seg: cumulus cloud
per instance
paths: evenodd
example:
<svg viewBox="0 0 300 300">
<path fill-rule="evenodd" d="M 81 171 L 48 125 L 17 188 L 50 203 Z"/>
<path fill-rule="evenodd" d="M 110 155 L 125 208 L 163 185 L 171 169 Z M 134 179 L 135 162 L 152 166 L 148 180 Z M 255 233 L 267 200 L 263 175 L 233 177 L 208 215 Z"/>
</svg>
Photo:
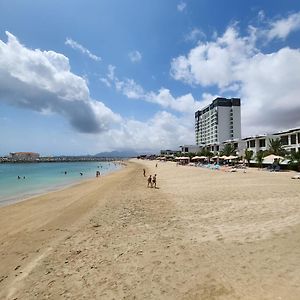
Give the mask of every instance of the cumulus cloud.
<svg viewBox="0 0 300 300">
<path fill-rule="evenodd" d="M 285 38 L 292 30 L 296 30 L 297 13 L 276 22 L 269 28 L 257 28 L 249 27 L 249 34 L 242 37 L 235 26 L 228 27 L 224 34 L 211 41 L 199 44 L 186 54 L 173 59 L 170 72 L 174 79 L 182 81 L 191 85 L 199 85 L 204 87 L 213 86 L 217 87 L 220 92 L 231 92 L 232 96 L 241 97 L 243 105 L 242 110 L 242 125 L 244 134 L 256 134 L 300 126 L 300 102 L 298 98 L 300 91 L 300 50 L 286 47 L 272 53 L 264 53 L 256 44 L 262 33 L 273 38 L 278 37 Z M 290 24 L 285 27 L 281 24 Z"/>
<path fill-rule="evenodd" d="M 32 50 L 27 48 L 20 43 L 14 35 L 6 32 L 8 39 L 7 43 L 0 40 L 0 100 L 8 104 L 29 109 L 38 112 L 56 113 L 66 118 L 73 128 L 80 132 L 87 133 L 93 133 L 102 132 L 109 129 L 110 125 L 120 120 L 120 117 L 114 113 L 102 103 L 91 98 L 89 94 L 89 89 L 84 79 L 76 75 L 71 72 L 68 58 L 61 54 L 53 51 L 42 51 L 38 49 Z"/>
<path fill-rule="evenodd" d="M 89 51 L 91 50 L 89 50 L 74 40 L 70 38 L 67 38 L 65 42 L 65 44 L 71 47 L 72 49 L 79 50 L 82 54 L 86 55 L 91 59 L 95 61 L 100 61 L 102 60 L 101 57 L 97 56 L 94 54 Z"/>
<path fill-rule="evenodd" d="M 109 151 L 116 148 L 123 149 L 125 144 L 127 149 L 129 148 L 141 151 L 158 151 L 161 149 L 178 149 L 179 145 L 194 142 L 194 125 L 190 118 L 184 117 L 177 117 L 170 113 L 165 111 L 159 111 L 150 119 L 142 122 L 134 119 L 128 119 L 121 123 L 121 128 L 113 129 L 101 136 L 98 142 L 100 146 L 104 139 Z"/>
<path fill-rule="evenodd" d="M 135 51 L 130 52 L 128 55 L 131 61 L 132 62 L 134 63 L 139 62 L 141 61 L 142 57 L 141 53 L 139 51 L 135 50 Z"/>
<path fill-rule="evenodd" d="M 230 84 L 234 79 L 235 69 L 250 56 L 256 53 L 256 50 L 253 44 L 253 39 L 250 37 L 240 37 L 237 29 L 233 27 L 229 27 L 222 36 L 218 37 L 215 41 L 201 43 L 190 51 L 188 55 L 183 55 L 173 59 L 171 63 L 171 74 L 174 79 L 183 81 L 190 84 L 199 84 L 203 86 L 216 85 L 221 88 L 222 88 Z"/>
<path fill-rule="evenodd" d="M 182 2 L 177 5 L 177 10 L 181 12 L 185 10 L 187 5 L 185 2 Z"/>
</svg>

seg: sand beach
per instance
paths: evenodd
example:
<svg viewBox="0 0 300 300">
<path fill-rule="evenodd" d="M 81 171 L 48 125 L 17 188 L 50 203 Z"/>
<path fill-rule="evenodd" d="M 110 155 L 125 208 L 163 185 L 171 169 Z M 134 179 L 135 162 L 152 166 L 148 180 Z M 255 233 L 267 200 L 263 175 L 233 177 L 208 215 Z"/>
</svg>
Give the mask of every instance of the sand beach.
<svg viewBox="0 0 300 300">
<path fill-rule="evenodd" d="M 235 172 L 214 171 L 190 166 L 178 166 L 170 162 L 160 162 L 155 168 L 156 161 L 130 160 L 127 167 L 103 177 L 90 180 L 60 191 L 56 191 L 15 204 L 0 208 L 0 299 L 290 299 L 300 299 L 300 181 L 291 179 L 292 174 L 287 172 L 272 173 L 255 169 Z M 147 181 L 143 174 L 144 167 L 147 175 L 157 173 L 157 189 L 147 187 Z"/>
</svg>

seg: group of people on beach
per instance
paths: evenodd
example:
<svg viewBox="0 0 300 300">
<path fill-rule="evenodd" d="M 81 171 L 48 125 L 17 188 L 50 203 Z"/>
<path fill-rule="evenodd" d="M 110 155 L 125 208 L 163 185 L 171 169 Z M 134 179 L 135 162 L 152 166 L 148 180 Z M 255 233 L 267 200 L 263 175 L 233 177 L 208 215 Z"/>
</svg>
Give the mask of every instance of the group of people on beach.
<svg viewBox="0 0 300 300">
<path fill-rule="evenodd" d="M 147 187 L 156 188 L 156 180 L 157 174 L 154 174 L 153 178 L 152 175 L 149 175 L 148 180 L 147 178 L 148 185 L 147 183 Z"/>
<path fill-rule="evenodd" d="M 149 176 L 147 180 L 147 187 L 150 188 L 148 187 L 154 188 L 152 187 L 157 188 L 157 174 L 154 174 L 154 176 L 150 175 Z M 143 176 L 146 177 L 146 171 L 147 170 L 143 169 Z M 157 165 L 156 166 L 157 168 Z"/>
</svg>

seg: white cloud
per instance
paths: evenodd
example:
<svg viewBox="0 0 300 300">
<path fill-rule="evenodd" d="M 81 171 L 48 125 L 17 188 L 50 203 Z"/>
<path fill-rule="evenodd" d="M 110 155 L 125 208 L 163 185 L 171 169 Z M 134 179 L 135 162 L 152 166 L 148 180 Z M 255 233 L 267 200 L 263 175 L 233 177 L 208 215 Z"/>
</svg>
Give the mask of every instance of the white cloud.
<svg viewBox="0 0 300 300">
<path fill-rule="evenodd" d="M 177 5 L 177 10 L 181 12 L 185 10 L 187 5 L 185 2 L 182 2 Z"/>
<path fill-rule="evenodd" d="M 56 113 L 67 119 L 74 129 L 80 132 L 89 133 L 95 133 L 107 130 L 114 123 L 120 120 L 119 116 L 115 114 L 107 107 L 102 103 L 91 98 L 89 94 L 89 90 L 85 80 L 71 72 L 68 58 L 61 54 L 53 51 L 42 51 L 38 49 L 32 50 L 27 48 L 20 43 L 15 36 L 7 32 L 8 39 L 7 43 L 0 41 L 0 100 L 8 104 L 25 108 L 42 113 Z"/>
<path fill-rule="evenodd" d="M 233 78 L 236 67 L 246 59 L 256 52 L 252 41 L 249 37 L 241 38 L 235 27 L 229 27 L 223 35 L 214 41 L 205 43 L 201 43 L 196 47 L 191 50 L 187 56 L 180 56 L 172 60 L 171 67 L 171 75 L 177 80 L 181 80 L 190 84 L 200 84 L 203 86 L 207 86 L 215 84 L 222 88 L 230 84 L 234 78 Z"/>
<path fill-rule="evenodd" d="M 100 81 L 104 83 L 107 87 L 111 87 L 111 84 L 107 78 L 100 78 Z"/>
<path fill-rule="evenodd" d="M 244 135 L 266 132 L 300 126 L 300 103 L 299 99 L 300 89 L 300 49 L 291 49 L 286 47 L 272 53 L 265 54 L 257 47 L 257 40 L 264 36 L 283 38 L 287 36 L 292 30 L 296 30 L 298 14 L 294 14 L 274 23 L 270 29 L 249 27 L 249 34 L 245 36 L 240 36 L 238 29 L 234 27 L 229 27 L 224 34 L 209 42 L 201 43 L 189 51 L 188 55 L 182 55 L 172 60 L 170 72 L 174 79 L 182 81 L 191 85 L 216 86 L 220 92 L 231 92 L 232 96 L 241 97 L 242 101 L 242 123 Z"/>
<path fill-rule="evenodd" d="M 271 54 L 265 54 L 259 53 L 240 66 L 238 74 L 242 84 L 239 92 L 244 102 L 243 113 L 244 131 L 251 133 L 269 132 L 279 129 L 285 129 L 300 126 L 300 103 L 299 99 L 300 89 L 300 71 L 300 49 L 283 48 L 278 51 Z"/>
<path fill-rule="evenodd" d="M 126 78 L 125 80 L 121 81 L 122 80 L 117 80 L 115 81 L 115 85 L 117 90 L 120 91 L 126 96 L 131 99 L 135 99 L 144 98 L 144 92 L 143 88 L 139 85 L 132 79 L 130 79 Z"/>
<path fill-rule="evenodd" d="M 141 53 L 139 51 L 135 50 L 135 51 L 130 52 L 128 55 L 131 61 L 132 62 L 134 63 L 139 62 L 141 61 L 142 57 Z"/>
<path fill-rule="evenodd" d="M 267 38 L 270 40 L 276 38 L 284 40 L 292 32 L 300 29 L 300 12 L 289 15 L 287 18 L 280 19 L 270 23 L 270 27 L 266 32 Z"/>
<path fill-rule="evenodd" d="M 163 109 L 170 109 L 177 112 L 183 113 L 192 114 L 198 109 L 203 106 L 203 99 L 199 101 L 194 98 L 191 93 L 177 97 L 174 97 L 169 89 L 162 88 L 157 92 L 152 91 L 146 92 L 143 87 L 130 78 L 120 79 L 115 75 L 115 67 L 111 65 L 108 68 L 107 78 L 101 78 L 101 81 L 105 83 L 108 86 L 114 86 L 117 91 L 118 91 L 130 99 L 136 99 L 153 103 L 160 105 Z M 205 94 L 205 101 L 208 94 Z"/>
<path fill-rule="evenodd" d="M 177 117 L 170 113 L 165 111 L 159 111 L 151 118 L 143 122 L 130 119 L 125 120 L 121 125 L 121 128 L 117 129 L 113 129 L 109 132 L 106 132 L 98 141 L 100 147 L 105 139 L 105 143 L 109 149 L 123 149 L 125 144 L 127 148 L 142 151 L 158 151 L 161 149 L 177 149 L 180 144 L 190 143 L 194 143 L 194 126 L 190 119 L 186 117 Z"/>
<path fill-rule="evenodd" d="M 70 38 L 67 38 L 65 42 L 65 44 L 70 46 L 72 49 L 79 50 L 82 54 L 86 55 L 90 58 L 95 61 L 100 61 L 102 60 L 101 57 L 97 56 L 89 51 L 89 50 L 77 42 Z"/>
<path fill-rule="evenodd" d="M 115 75 L 115 71 L 116 67 L 112 65 L 108 65 L 108 71 L 105 78 L 103 78 L 99 79 L 109 87 L 113 86 L 115 89 L 123 94 L 127 97 L 131 99 L 143 99 L 145 96 L 145 92 L 143 88 L 132 79 L 126 78 L 122 80 L 121 80 Z"/>
<path fill-rule="evenodd" d="M 258 19 L 259 21 L 263 21 L 265 18 L 265 14 L 263 10 L 260 10 L 258 13 Z"/>
<path fill-rule="evenodd" d="M 198 28 L 193 28 L 187 35 L 186 33 L 185 40 L 186 41 L 196 42 L 198 41 L 206 38 L 206 36 L 204 32 Z"/>
<path fill-rule="evenodd" d="M 142 122 L 137 120 L 124 118 L 114 113 L 102 103 L 91 98 L 89 93 L 89 89 L 85 80 L 71 72 L 68 58 L 61 54 L 51 51 L 32 50 L 25 47 L 12 34 L 7 33 L 8 39 L 7 43 L 0 41 L 0 101 L 6 104 L 23 108 L 40 113 L 58 114 L 67 120 L 76 131 L 68 131 L 67 137 L 50 129 L 51 135 L 51 140 L 41 138 L 43 145 L 40 149 L 44 153 L 53 148 L 54 139 L 56 151 L 63 149 L 69 153 L 85 152 L 108 150 L 130 148 L 139 150 L 156 151 L 163 148 L 176 148 L 181 143 L 192 142 L 194 138 L 192 116 L 177 117 L 167 111 L 159 111 L 151 118 Z M 121 81 L 115 76 L 115 66 L 109 66 L 106 82 L 113 85 L 130 98 L 135 98 L 141 95 L 145 96 L 144 91 L 134 81 L 129 79 Z M 164 100 L 164 95 L 161 91 L 158 95 L 159 100 L 152 100 L 159 102 L 164 106 L 175 105 L 171 95 L 169 100 Z M 184 100 L 180 100 L 177 105 L 180 106 Z M 13 142 L 10 147 L 17 147 Z M 92 135 L 87 135 L 83 133 L 92 133 Z"/>
</svg>

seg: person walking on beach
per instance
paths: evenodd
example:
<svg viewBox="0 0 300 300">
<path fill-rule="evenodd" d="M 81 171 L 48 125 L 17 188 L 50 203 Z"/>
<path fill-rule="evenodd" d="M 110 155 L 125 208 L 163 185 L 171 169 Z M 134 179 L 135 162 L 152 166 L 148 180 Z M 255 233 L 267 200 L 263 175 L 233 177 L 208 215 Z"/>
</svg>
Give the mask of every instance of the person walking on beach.
<svg viewBox="0 0 300 300">
<path fill-rule="evenodd" d="M 147 183 L 148 181 L 147 187 L 149 187 L 149 185 L 152 189 L 152 176 L 151 174 L 148 178 Z"/>
<path fill-rule="evenodd" d="M 156 176 L 158 175 L 155 174 L 152 179 L 152 187 L 156 188 Z"/>
<path fill-rule="evenodd" d="M 143 176 L 146 177 L 146 171 L 147 170 L 143 169 Z"/>
</svg>

